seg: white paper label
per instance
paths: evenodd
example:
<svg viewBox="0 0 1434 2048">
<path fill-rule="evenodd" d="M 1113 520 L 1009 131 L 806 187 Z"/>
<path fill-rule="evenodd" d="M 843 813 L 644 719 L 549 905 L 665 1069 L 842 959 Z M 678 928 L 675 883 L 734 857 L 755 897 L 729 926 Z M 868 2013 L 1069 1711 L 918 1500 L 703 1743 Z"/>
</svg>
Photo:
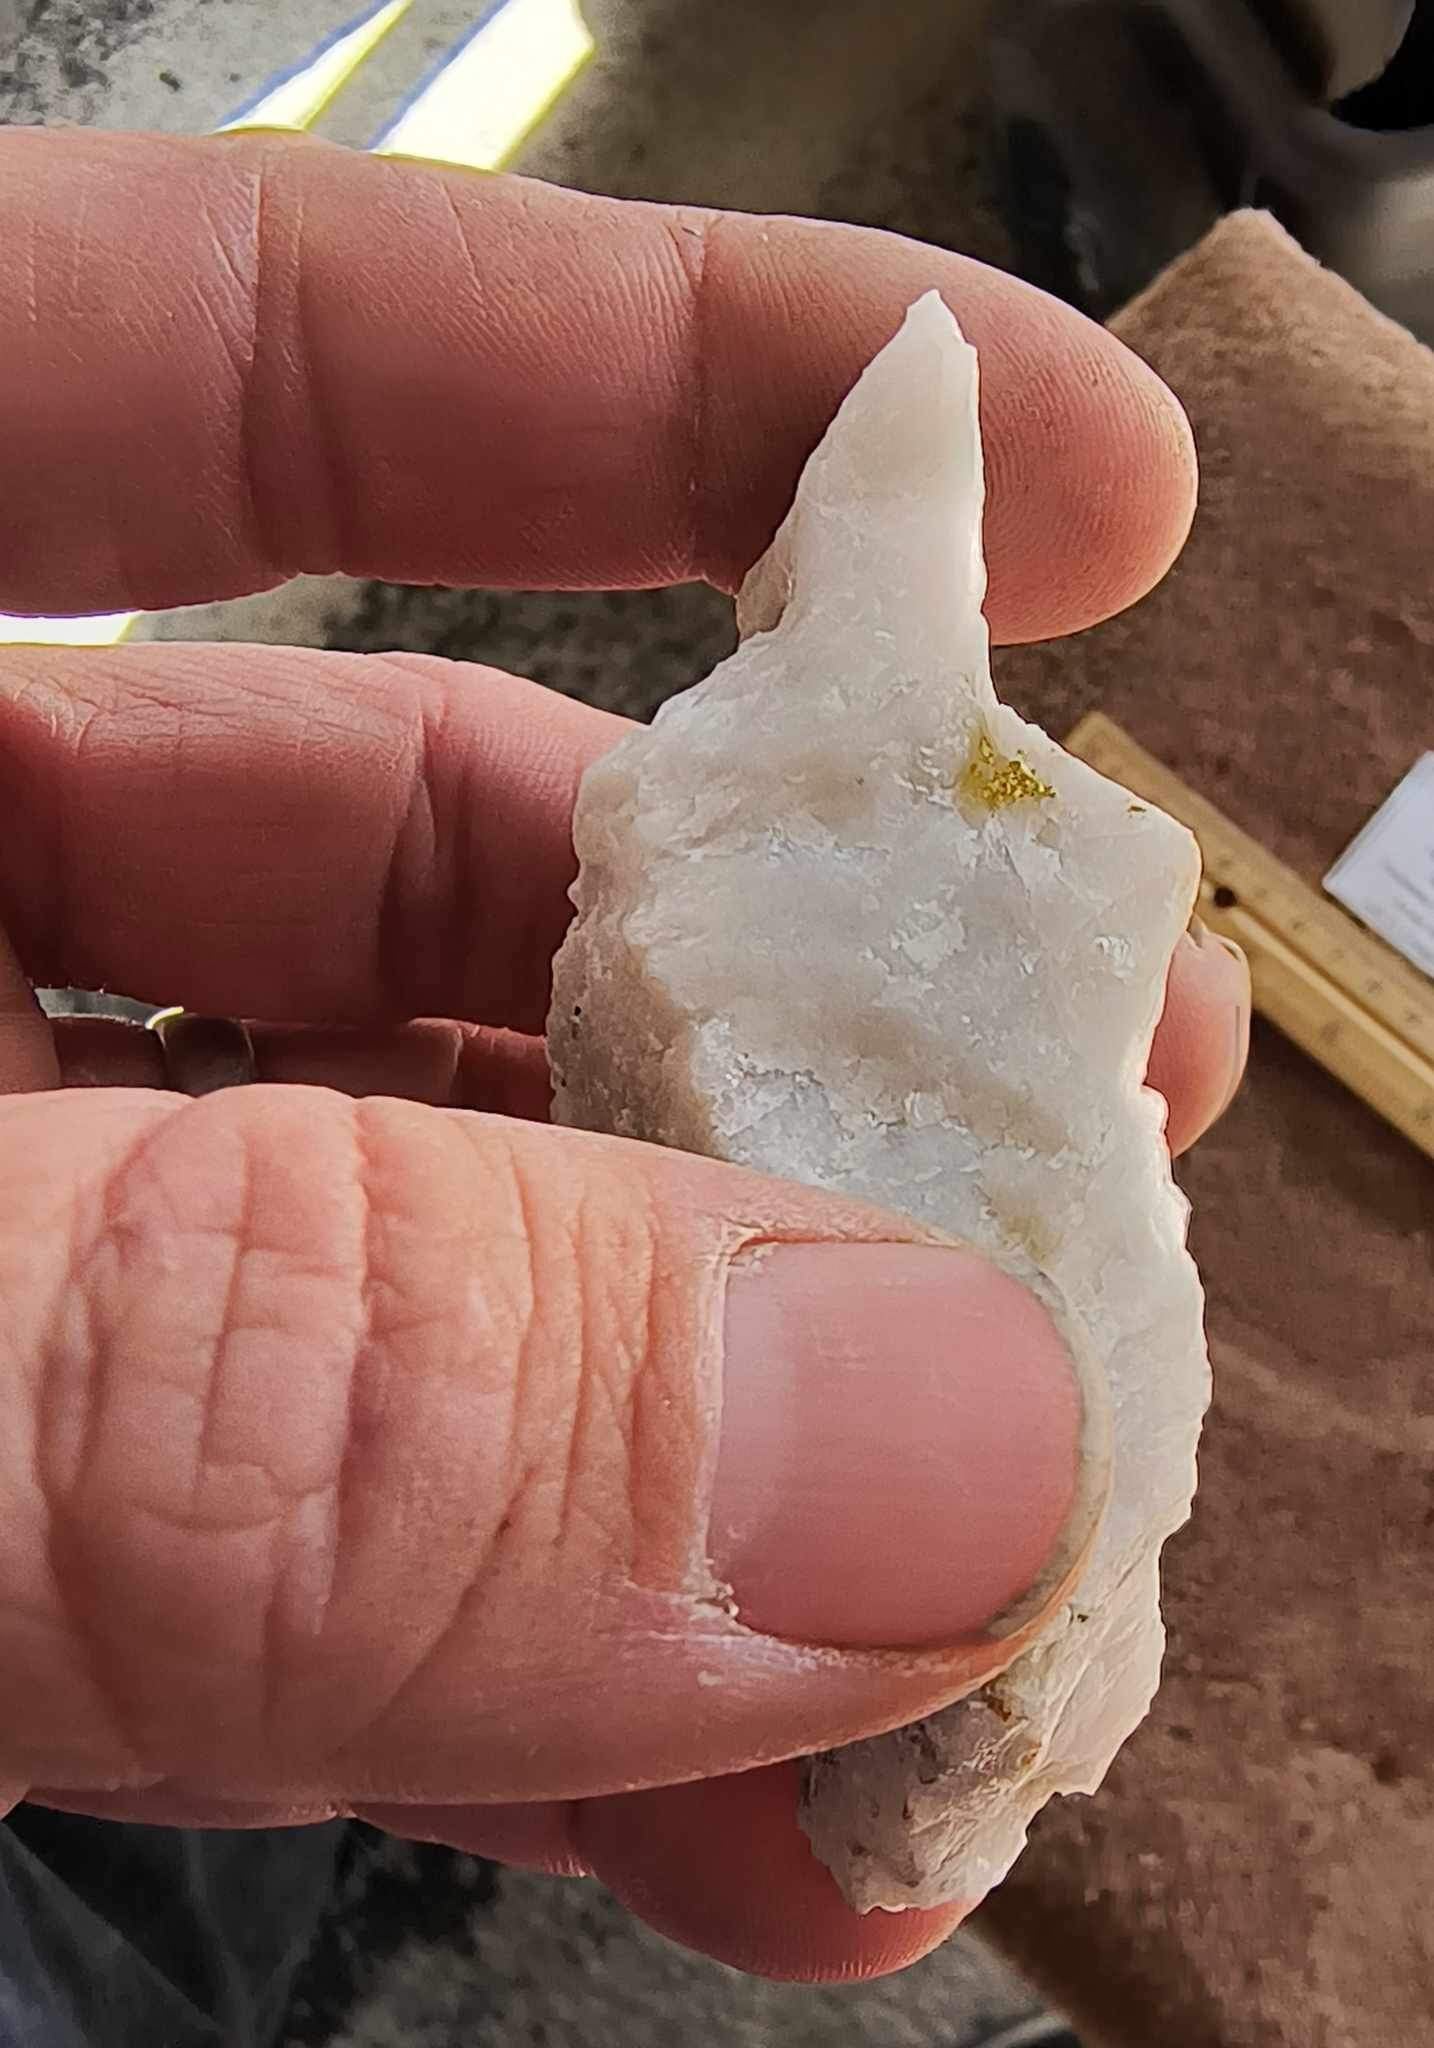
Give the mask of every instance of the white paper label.
<svg viewBox="0 0 1434 2048">
<path fill-rule="evenodd" d="M 1422 756 L 1325 877 L 1324 887 L 1421 970 L 1434 976 L 1434 752 Z"/>
</svg>

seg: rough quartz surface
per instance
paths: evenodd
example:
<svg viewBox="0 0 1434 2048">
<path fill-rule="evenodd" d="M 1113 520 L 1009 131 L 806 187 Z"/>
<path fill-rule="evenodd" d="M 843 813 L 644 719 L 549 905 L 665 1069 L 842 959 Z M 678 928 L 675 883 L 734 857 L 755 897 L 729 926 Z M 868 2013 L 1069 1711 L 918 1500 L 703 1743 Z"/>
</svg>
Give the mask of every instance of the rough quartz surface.
<svg viewBox="0 0 1434 2048">
<path fill-rule="evenodd" d="M 743 643 L 731 658 L 588 772 L 577 807 L 577 919 L 557 963 L 549 1037 L 559 1120 L 717 1156 L 882 1204 L 984 1250 L 1035 1285 L 1108 1385 L 1113 1483 L 1093 1549 L 1067 1605 L 993 1682 L 928 1720 L 810 1760 L 802 1820 L 817 1851 L 858 1909 L 977 1899 L 1011 1867 L 1037 1809 L 1055 1792 L 1092 1791 L 1153 1697 L 1162 1653 L 1157 1553 L 1188 1512 L 1208 1382 L 1199 1281 L 1185 1247 L 1187 1208 L 1170 1175 L 1159 1099 L 1142 1084 L 1167 968 L 1198 888 L 1198 851 L 1185 829 L 1091 770 L 996 700 L 987 656 L 976 356 L 934 293 L 866 370 L 807 466 L 790 515 L 738 600 Z"/>
</svg>

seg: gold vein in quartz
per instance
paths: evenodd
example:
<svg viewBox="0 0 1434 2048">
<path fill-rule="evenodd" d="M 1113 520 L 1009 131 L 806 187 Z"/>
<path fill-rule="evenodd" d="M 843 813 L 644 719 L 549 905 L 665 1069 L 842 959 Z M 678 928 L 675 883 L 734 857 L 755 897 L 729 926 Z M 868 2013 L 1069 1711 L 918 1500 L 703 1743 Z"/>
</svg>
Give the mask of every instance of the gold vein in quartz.
<svg viewBox="0 0 1434 2048">
<path fill-rule="evenodd" d="M 960 788 L 965 795 L 995 812 L 1025 801 L 1045 801 L 1055 798 L 1055 789 L 1040 777 L 1021 756 L 1005 756 L 995 745 L 987 732 L 978 735 L 960 782 Z"/>
</svg>

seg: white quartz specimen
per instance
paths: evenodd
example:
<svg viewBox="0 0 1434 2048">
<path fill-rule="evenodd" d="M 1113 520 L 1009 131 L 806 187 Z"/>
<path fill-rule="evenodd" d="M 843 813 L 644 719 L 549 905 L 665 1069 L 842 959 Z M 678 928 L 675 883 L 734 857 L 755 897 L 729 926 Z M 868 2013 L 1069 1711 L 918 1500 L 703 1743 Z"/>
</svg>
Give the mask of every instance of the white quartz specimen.
<svg viewBox="0 0 1434 2048">
<path fill-rule="evenodd" d="M 1067 754 L 995 698 L 985 629 L 976 359 L 941 300 L 928 294 L 860 379 L 804 472 L 790 516 L 738 600 L 744 642 L 730 659 L 587 773 L 576 812 L 578 917 L 558 960 L 549 1035 L 559 1120 L 720 1157 L 879 1203 L 981 1248 L 1033 1282 L 1104 1374 L 1110 1397 L 1112 1489 L 1093 1549 L 1067 1605 L 993 1683 L 924 1722 L 811 1760 L 803 1825 L 854 1905 L 865 1910 L 979 1898 L 1019 1855 L 1031 1817 L 1053 1792 L 1092 1791 L 1153 1697 L 1161 1657 L 1158 1549 L 1187 1515 L 1208 1381 L 1201 1293 L 1162 1136 L 1163 1103 L 1142 1084 L 1169 961 L 1196 897 L 1199 854 L 1186 830 Z"/>
</svg>

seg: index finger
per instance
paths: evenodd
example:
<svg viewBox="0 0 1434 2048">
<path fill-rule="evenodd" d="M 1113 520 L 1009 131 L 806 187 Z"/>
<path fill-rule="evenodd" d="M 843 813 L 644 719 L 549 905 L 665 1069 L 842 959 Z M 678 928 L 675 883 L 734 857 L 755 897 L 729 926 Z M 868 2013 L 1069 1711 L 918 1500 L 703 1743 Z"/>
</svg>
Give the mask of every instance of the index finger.
<svg viewBox="0 0 1434 2048">
<path fill-rule="evenodd" d="M 1161 575 L 1186 535 L 1193 503 L 1194 460 L 1183 413 L 1159 380 L 1115 339 L 1057 302 L 972 260 L 869 230 L 613 201 L 508 178 L 353 154 L 299 138 L 178 139 L 19 130 L 0 136 L 0 604 L 22 611 L 149 608 L 234 596 L 300 573 L 338 571 L 403 581 L 565 588 L 657 585 L 699 577 L 732 588 L 779 523 L 803 462 L 853 379 L 923 290 L 940 287 L 982 353 L 990 623 L 997 639 L 1026 640 L 1079 629 L 1133 601 Z"/>
</svg>

